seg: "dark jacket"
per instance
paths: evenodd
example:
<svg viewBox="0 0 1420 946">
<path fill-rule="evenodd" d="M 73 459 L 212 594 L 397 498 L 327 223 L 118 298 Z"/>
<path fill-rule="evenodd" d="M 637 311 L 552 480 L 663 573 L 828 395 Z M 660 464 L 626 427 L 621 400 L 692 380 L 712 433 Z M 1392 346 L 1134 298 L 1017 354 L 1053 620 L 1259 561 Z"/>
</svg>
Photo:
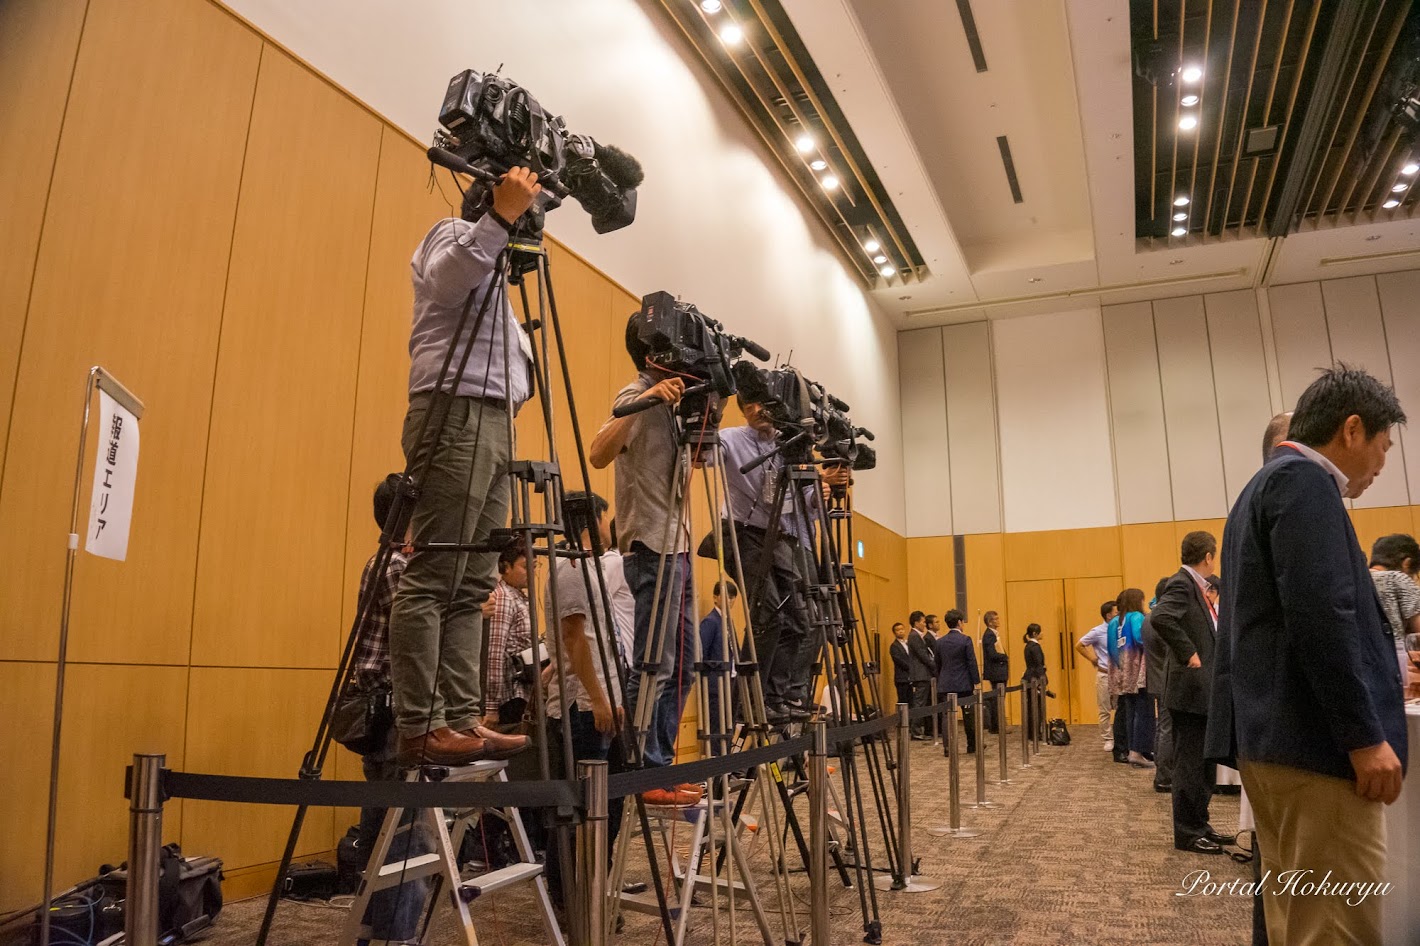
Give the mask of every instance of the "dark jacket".
<svg viewBox="0 0 1420 946">
<path fill-rule="evenodd" d="M 971 693 L 981 679 L 973 643 L 969 637 L 954 627 L 939 638 L 936 647 L 938 670 L 938 694 L 956 693 L 962 695 Z"/>
<path fill-rule="evenodd" d="M 1149 617 L 1152 630 L 1167 645 L 1168 655 L 1167 671 L 1168 685 L 1166 705 L 1170 710 L 1203 715 L 1208 712 L 1210 683 L 1214 660 L 1215 632 L 1209 608 L 1197 583 L 1185 569 L 1181 568 L 1167 582 Z M 1187 666 L 1196 653 L 1202 666 L 1195 668 Z"/>
<path fill-rule="evenodd" d="M 1146 615 L 1143 622 L 1143 634 L 1146 652 L 1147 691 L 1158 697 L 1162 709 L 1168 709 L 1167 694 L 1169 663 L 1169 653 L 1168 646 L 1163 639 L 1153 628 L 1151 617 Z"/>
<path fill-rule="evenodd" d="M 1320 466 L 1285 445 L 1247 484 L 1228 517 L 1223 550 L 1222 602 L 1206 743 L 1206 757 L 1234 764 L 1236 758 L 1278 764 L 1354 780 L 1349 751 L 1388 741 L 1404 765 L 1407 758 L 1406 722 L 1399 669 L 1366 562 L 1334 479 Z"/>
<path fill-rule="evenodd" d="M 1009 679 L 1009 655 L 999 649 L 999 636 L 996 631 L 988 628 L 984 632 L 982 638 L 982 652 L 983 676 L 990 683 L 1006 683 Z"/>
<path fill-rule="evenodd" d="M 928 683 L 936 676 L 935 656 L 923 632 L 911 630 L 907 639 L 909 654 L 911 658 L 910 681 L 914 683 Z"/>
<path fill-rule="evenodd" d="M 1037 679 L 1048 680 L 1045 657 L 1042 646 L 1035 640 L 1026 640 L 1024 654 L 1026 668 L 1022 678 L 1023 683 Z"/>
<path fill-rule="evenodd" d="M 894 640 L 890 646 L 890 655 L 894 669 L 894 683 L 899 684 L 908 684 L 911 680 L 911 662 L 909 652 L 905 641 Z"/>
</svg>

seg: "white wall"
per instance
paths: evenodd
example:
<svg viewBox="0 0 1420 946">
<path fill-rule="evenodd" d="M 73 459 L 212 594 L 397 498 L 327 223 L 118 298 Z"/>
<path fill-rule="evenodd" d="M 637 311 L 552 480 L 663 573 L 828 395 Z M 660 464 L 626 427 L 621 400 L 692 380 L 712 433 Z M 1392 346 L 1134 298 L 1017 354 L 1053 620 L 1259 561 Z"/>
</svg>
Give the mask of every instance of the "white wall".
<svg viewBox="0 0 1420 946">
<path fill-rule="evenodd" d="M 906 485 L 910 536 L 997 531 L 1028 531 L 1223 517 L 1261 463 L 1261 434 L 1275 411 L 1290 408 L 1321 367 L 1341 359 L 1365 368 L 1395 386 L 1403 405 L 1420 417 L 1420 271 L 1273 287 L 1265 292 L 1270 322 L 1260 314 L 1258 294 L 1249 290 L 1065 311 L 988 323 L 994 371 L 985 388 L 955 378 L 946 332 L 964 342 L 969 326 L 916 330 L 899 335 L 904 417 L 909 469 L 917 458 L 930 458 L 943 476 L 908 475 Z M 1383 472 L 1356 507 L 1420 504 L 1420 434 L 1402 432 Z M 959 437 L 957 417 L 997 417 L 997 431 L 973 434 L 969 446 Z M 1269 373 L 1280 378 L 1281 401 L 1269 393 Z M 999 477 L 999 493 L 981 487 L 989 477 Z M 982 513 L 1000 495 L 998 518 Z M 954 350 L 966 357 L 982 346 L 958 345 Z M 973 483 L 967 508 L 959 483 Z M 999 441 L 999 463 L 987 443 Z"/>
<path fill-rule="evenodd" d="M 854 420 L 877 433 L 878 471 L 860 476 L 855 501 L 859 510 L 900 533 L 905 525 L 895 330 L 839 261 L 831 245 L 739 114 L 704 70 L 682 59 L 683 43 L 644 5 L 631 0 L 521 0 L 517 3 L 440 0 L 394 3 L 383 0 L 224 0 L 232 9 L 417 139 L 430 140 L 447 80 L 463 68 L 495 69 L 527 86 L 544 106 L 564 115 L 573 130 L 622 147 L 638 157 L 646 171 L 634 226 L 598 237 L 580 208 L 571 204 L 549 218 L 549 231 L 633 293 L 670 290 L 716 318 L 798 365 L 853 406 Z M 338 143 L 332 143 L 332 161 L 339 160 Z"/>
</svg>

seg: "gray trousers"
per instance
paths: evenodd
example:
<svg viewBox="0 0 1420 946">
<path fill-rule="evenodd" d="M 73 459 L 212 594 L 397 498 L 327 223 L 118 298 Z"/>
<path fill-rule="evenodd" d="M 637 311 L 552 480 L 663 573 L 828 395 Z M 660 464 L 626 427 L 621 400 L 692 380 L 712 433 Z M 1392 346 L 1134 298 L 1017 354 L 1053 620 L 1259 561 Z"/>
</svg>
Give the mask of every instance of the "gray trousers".
<svg viewBox="0 0 1420 946">
<path fill-rule="evenodd" d="M 1175 745 L 1172 713 L 1166 706 L 1166 691 L 1158 696 L 1155 751 L 1155 769 L 1154 780 L 1160 784 L 1170 784 L 1173 780 L 1174 771 Z"/>
<path fill-rule="evenodd" d="M 497 552 L 460 553 L 416 550 L 410 557 L 391 608 L 389 635 L 394 706 L 399 733 L 408 737 L 446 726 L 458 731 L 477 724 L 481 699 L 480 669 L 483 638 L 481 605 L 495 586 Z M 508 521 L 507 465 L 511 454 L 508 413 L 473 397 L 452 397 L 429 471 L 418 484 L 421 491 L 411 519 L 415 544 L 480 542 Z M 415 442 L 433 395 L 413 394 L 401 437 L 405 456 L 416 476 L 424 461 L 425 446 Z"/>
</svg>

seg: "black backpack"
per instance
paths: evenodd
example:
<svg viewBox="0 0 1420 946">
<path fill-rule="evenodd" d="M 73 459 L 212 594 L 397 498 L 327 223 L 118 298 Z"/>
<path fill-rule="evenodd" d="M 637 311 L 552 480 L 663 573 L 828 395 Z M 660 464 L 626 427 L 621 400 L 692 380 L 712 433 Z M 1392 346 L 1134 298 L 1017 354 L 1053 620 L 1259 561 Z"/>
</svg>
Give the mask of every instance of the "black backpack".
<svg viewBox="0 0 1420 946">
<path fill-rule="evenodd" d="M 1071 739 L 1066 723 L 1062 718 L 1053 718 L 1048 721 L 1046 729 L 1046 741 L 1049 746 L 1069 746 Z"/>
<path fill-rule="evenodd" d="M 176 842 L 161 848 L 159 878 L 159 939 L 175 943 L 183 942 L 211 924 L 224 905 L 221 887 L 222 860 L 215 857 L 184 857 Z M 116 898 L 125 898 L 128 873 L 126 863 L 115 870 L 107 865 L 99 869 L 103 888 Z"/>
</svg>

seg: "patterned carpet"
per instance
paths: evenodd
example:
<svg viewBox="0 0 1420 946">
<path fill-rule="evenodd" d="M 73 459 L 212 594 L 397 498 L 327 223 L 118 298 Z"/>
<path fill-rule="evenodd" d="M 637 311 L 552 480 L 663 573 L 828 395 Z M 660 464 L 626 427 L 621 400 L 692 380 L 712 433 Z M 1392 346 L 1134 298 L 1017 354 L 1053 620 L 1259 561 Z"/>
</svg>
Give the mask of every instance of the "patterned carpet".
<svg viewBox="0 0 1420 946">
<path fill-rule="evenodd" d="M 884 945 L 950 943 L 954 946 L 1009 944 L 1160 944 L 1237 944 L 1249 942 L 1251 900 L 1240 897 L 1175 897 L 1189 873 L 1206 868 L 1217 881 L 1248 875 L 1250 868 L 1223 857 L 1185 854 L 1172 849 L 1169 796 L 1152 791 L 1152 773 L 1111 762 L 1092 727 L 1080 727 L 1070 748 L 1044 748 L 1030 769 L 1020 769 L 1018 736 L 1008 740 L 1010 785 L 990 781 L 998 772 L 995 739 L 987 736 L 987 797 L 1000 808 L 962 811 L 962 826 L 982 832 L 974 839 L 936 838 L 926 830 L 948 821 L 948 775 L 940 747 L 920 741 L 912 745 L 914 847 L 922 875 L 943 885 L 930 893 L 879 892 Z M 474 908 L 481 943 L 508 946 L 547 942 L 528 893 L 510 890 L 488 896 Z M 271 940 L 272 946 L 336 942 L 344 912 L 338 905 L 283 903 Z M 214 946 L 246 946 L 253 942 L 263 905 L 260 900 L 230 904 L 205 942 Z M 862 943 L 858 893 L 831 879 L 834 944 Z M 663 940 L 655 918 L 630 913 L 615 944 L 652 944 Z M 441 902 L 429 941 L 440 946 L 462 943 L 447 906 Z M 1222 832 L 1236 829 L 1238 797 L 1217 796 L 1212 806 L 1213 825 Z M 712 943 L 710 911 L 695 909 L 687 942 Z M 803 874 L 791 880 L 801 927 L 807 928 L 808 883 Z M 772 930 L 783 929 L 773 888 L 766 875 L 760 886 Z M 737 943 L 760 940 L 742 901 L 737 904 Z M 975 799 L 975 762 L 963 757 L 962 802 Z M 752 866 L 767 871 L 767 846 L 761 838 L 749 851 Z M 627 879 L 644 878 L 644 857 L 633 856 Z M 721 911 L 722 942 L 729 942 L 726 910 Z M 688 828 L 677 834 L 676 847 L 689 844 Z M 806 814 L 806 799 L 799 798 L 797 809 Z"/>
</svg>

